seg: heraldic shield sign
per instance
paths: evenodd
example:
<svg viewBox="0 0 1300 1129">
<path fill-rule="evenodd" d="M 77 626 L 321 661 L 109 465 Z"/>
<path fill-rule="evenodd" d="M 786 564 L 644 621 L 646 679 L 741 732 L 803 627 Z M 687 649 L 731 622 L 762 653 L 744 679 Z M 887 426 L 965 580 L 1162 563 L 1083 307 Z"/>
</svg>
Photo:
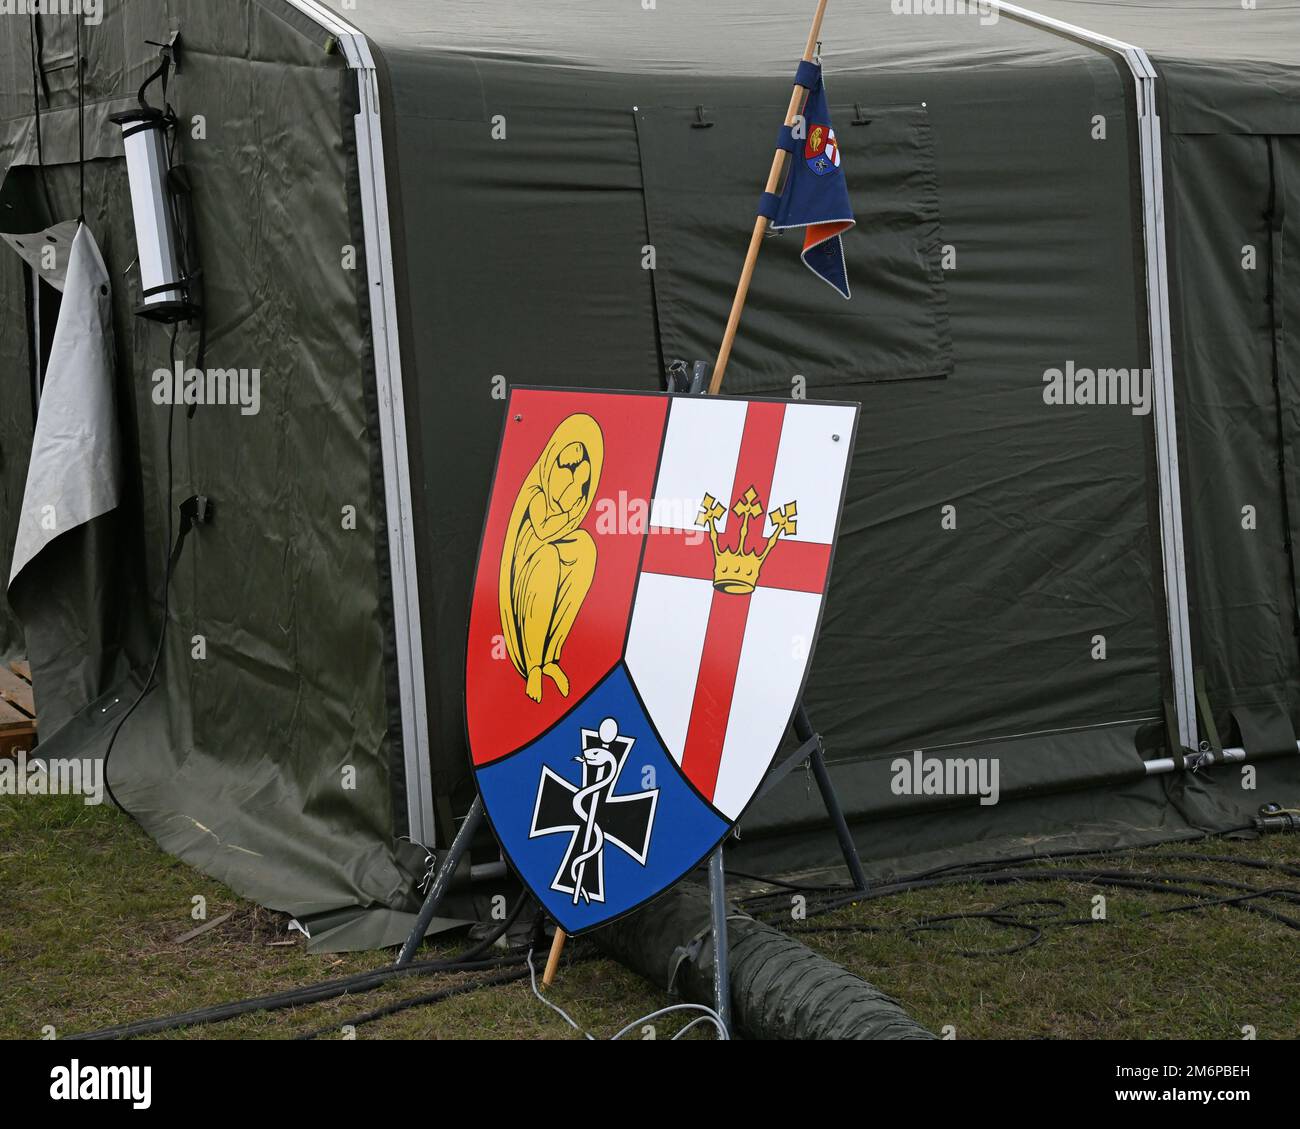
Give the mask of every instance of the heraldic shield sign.
<svg viewBox="0 0 1300 1129">
<path fill-rule="evenodd" d="M 619 917 L 661 892 L 698 864 L 736 823 L 769 769 L 801 694 L 819 627 L 859 408 L 848 404 L 522 388 L 510 397 L 474 583 L 467 657 L 467 725 L 474 770 L 489 820 L 512 866 L 563 929 L 575 935 Z"/>
</svg>

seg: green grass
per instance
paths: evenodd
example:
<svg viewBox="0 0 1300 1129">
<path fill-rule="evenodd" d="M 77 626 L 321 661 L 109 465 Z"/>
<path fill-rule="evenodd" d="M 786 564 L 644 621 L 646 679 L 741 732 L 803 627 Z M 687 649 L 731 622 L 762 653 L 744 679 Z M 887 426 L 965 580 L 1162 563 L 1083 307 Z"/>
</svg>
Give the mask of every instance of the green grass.
<svg viewBox="0 0 1300 1129">
<path fill-rule="evenodd" d="M 1261 1038 L 1300 1038 L 1300 963 L 1295 958 L 1300 934 L 1259 914 L 1225 906 L 1149 916 L 1151 910 L 1186 904 L 1190 899 L 1177 894 L 1117 889 L 1074 881 L 1055 880 L 1003 886 L 962 883 L 859 904 L 800 924 L 786 920 L 789 929 L 871 924 L 881 932 L 808 932 L 800 939 L 897 998 L 910 1014 L 936 1034 L 951 1026 L 957 1039 L 1241 1039 L 1247 1025 Z M 1248 856 L 1300 867 L 1300 835 L 1241 842 L 1223 840 L 1149 848 L 1120 855 L 1041 864 L 1045 871 L 1084 868 L 1126 872 L 1138 876 L 1163 874 L 1245 882 L 1260 887 L 1286 885 L 1300 891 L 1300 878 L 1249 870 L 1228 861 Z M 937 915 L 982 913 L 1021 899 L 1057 899 L 1063 906 L 1028 907 L 1020 912 L 1051 914 L 1088 924 L 1044 926 L 1041 941 L 1012 955 L 967 956 L 1022 945 L 1033 935 L 977 916 L 946 923 L 944 930 L 918 931 L 913 926 Z M 1294 904 L 1259 902 L 1300 921 L 1300 892 Z M 1224 862 L 1190 862 L 1170 857 L 1185 852 L 1220 855 Z M 1105 895 L 1106 921 L 1092 922 L 1095 895 Z"/>
<path fill-rule="evenodd" d="M 160 851 L 135 823 L 109 805 L 87 807 L 76 797 L 2 797 L 0 809 L 0 1038 L 40 1038 L 47 1024 L 60 1036 L 274 992 L 391 964 L 393 951 L 310 956 L 299 933 L 286 932 L 288 918 L 245 902 L 226 887 Z M 527 981 L 488 989 L 382 1019 L 357 1029 L 357 1038 L 574 1038 L 577 1033 L 534 998 Z M 635 975 L 610 961 L 590 958 L 563 970 L 548 996 L 597 1036 L 610 1036 L 632 1019 L 673 1002 Z M 227 1022 L 165 1033 L 167 1038 L 283 1038 L 343 1023 L 360 1013 L 460 982 L 458 976 L 407 977 L 375 991 L 300 1008 L 252 1014 Z M 202 923 L 191 918 L 193 896 L 205 897 L 208 921 L 234 910 L 231 919 L 187 943 L 174 940 Z M 439 946 L 425 946 L 419 960 L 451 955 L 465 946 L 462 938 Z M 656 1025 L 658 1037 L 670 1037 L 686 1020 L 672 1016 Z M 272 945 L 292 938 L 292 946 Z"/>
<path fill-rule="evenodd" d="M 936 1033 L 951 1025 L 957 1038 L 1241 1038 L 1243 1025 L 1254 1026 L 1260 1039 L 1300 1036 L 1300 975 L 1295 932 L 1260 915 L 1226 907 L 1144 918 L 1146 911 L 1187 901 L 1178 895 L 1109 889 L 1057 879 L 1019 886 L 993 887 L 963 883 L 860 904 L 789 928 L 872 925 L 873 931 L 807 932 L 802 939 L 899 999 L 910 1013 Z M 390 964 L 392 952 L 309 956 L 283 916 L 259 908 L 159 850 L 135 824 L 110 806 L 86 807 L 75 797 L 3 797 L 0 811 L 0 1038 L 40 1038 L 46 1024 L 62 1036 L 306 984 Z M 575 1038 L 576 1033 L 534 998 L 526 982 L 485 989 L 359 1027 L 357 1038 Z M 594 957 L 564 968 L 550 997 L 596 1035 L 608 1037 L 627 1022 L 672 1001 L 615 963 Z M 371 993 L 169 1033 L 166 1038 L 285 1038 L 343 1022 L 386 1003 L 458 983 L 459 976 L 406 978 Z M 1300 865 L 1300 836 L 1155 848 L 1101 861 L 1087 859 L 1058 865 L 1234 879 L 1260 886 L 1284 884 L 1300 888 L 1300 880 L 1219 863 L 1178 862 L 1169 855 L 1189 850 Z M 1047 925 L 1039 943 L 1012 955 L 963 956 L 960 950 L 989 951 L 1023 942 L 1029 935 L 980 918 L 957 920 L 947 932 L 917 932 L 915 925 L 936 914 L 979 913 L 1022 898 L 1059 898 L 1065 918 L 1090 918 L 1096 893 L 1107 894 L 1107 922 L 1095 925 Z M 199 924 L 190 917 L 194 895 L 206 897 L 209 920 L 233 910 L 230 920 L 187 943 L 175 940 Z M 450 955 L 465 943 L 460 938 L 424 950 L 422 957 Z M 659 1022 L 656 1036 L 669 1037 L 685 1019 Z M 1300 906 L 1268 903 L 1300 919 Z"/>
</svg>

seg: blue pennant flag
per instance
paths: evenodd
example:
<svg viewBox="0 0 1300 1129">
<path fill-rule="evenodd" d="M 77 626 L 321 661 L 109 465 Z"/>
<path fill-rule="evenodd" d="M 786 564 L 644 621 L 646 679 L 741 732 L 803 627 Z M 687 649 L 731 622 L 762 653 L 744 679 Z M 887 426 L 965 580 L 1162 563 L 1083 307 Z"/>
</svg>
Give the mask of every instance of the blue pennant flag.
<svg viewBox="0 0 1300 1129">
<path fill-rule="evenodd" d="M 818 66 L 803 112 L 803 137 L 793 137 L 789 172 L 772 220 L 773 230 L 804 229 L 804 243 L 801 258 L 810 269 L 848 300 L 850 293 L 841 235 L 855 225 L 836 134 L 832 126 L 821 72 Z"/>
</svg>

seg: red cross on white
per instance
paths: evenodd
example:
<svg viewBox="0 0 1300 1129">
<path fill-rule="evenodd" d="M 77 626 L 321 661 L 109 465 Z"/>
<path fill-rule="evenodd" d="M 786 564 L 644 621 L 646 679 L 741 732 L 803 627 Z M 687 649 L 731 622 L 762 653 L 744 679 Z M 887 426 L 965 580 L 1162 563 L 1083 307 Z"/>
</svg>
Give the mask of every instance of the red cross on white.
<svg viewBox="0 0 1300 1129">
<path fill-rule="evenodd" d="M 758 785 L 781 738 L 802 683 L 821 608 L 852 430 L 853 408 L 838 405 L 693 399 L 674 400 L 656 487 L 651 532 L 647 535 L 626 653 L 627 665 L 669 751 L 696 789 L 728 818 L 737 817 Z M 774 529 L 768 514 L 792 502 L 798 507 L 795 536 L 779 538 L 763 564 L 755 593 L 739 595 L 714 590 L 714 552 L 706 531 L 696 524 L 703 496 L 710 493 L 728 510 L 719 529 L 720 549 L 736 549 L 741 525 L 733 506 L 752 486 L 764 512 L 750 522 L 746 550 L 759 554 Z"/>
<path fill-rule="evenodd" d="M 840 156 L 835 131 L 829 128 L 828 135 L 828 139 L 825 148 L 825 156 L 838 168 L 840 164 Z"/>
</svg>

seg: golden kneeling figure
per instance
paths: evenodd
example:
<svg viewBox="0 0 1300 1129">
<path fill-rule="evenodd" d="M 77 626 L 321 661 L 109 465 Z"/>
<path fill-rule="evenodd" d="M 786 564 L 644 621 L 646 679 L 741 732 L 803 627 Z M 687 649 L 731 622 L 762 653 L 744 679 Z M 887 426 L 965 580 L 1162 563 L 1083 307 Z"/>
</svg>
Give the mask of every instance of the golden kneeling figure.
<svg viewBox="0 0 1300 1129">
<path fill-rule="evenodd" d="M 502 554 L 499 589 L 501 620 L 509 656 L 525 682 L 527 697 L 540 703 L 543 696 L 543 677 L 550 679 L 562 695 L 568 697 L 570 682 L 561 665 L 562 649 L 591 585 L 598 557 L 593 537 L 579 527 L 586 516 L 599 483 L 603 459 L 603 436 L 596 421 L 587 414 L 573 414 L 559 425 L 524 482 L 513 509 Z"/>
</svg>

